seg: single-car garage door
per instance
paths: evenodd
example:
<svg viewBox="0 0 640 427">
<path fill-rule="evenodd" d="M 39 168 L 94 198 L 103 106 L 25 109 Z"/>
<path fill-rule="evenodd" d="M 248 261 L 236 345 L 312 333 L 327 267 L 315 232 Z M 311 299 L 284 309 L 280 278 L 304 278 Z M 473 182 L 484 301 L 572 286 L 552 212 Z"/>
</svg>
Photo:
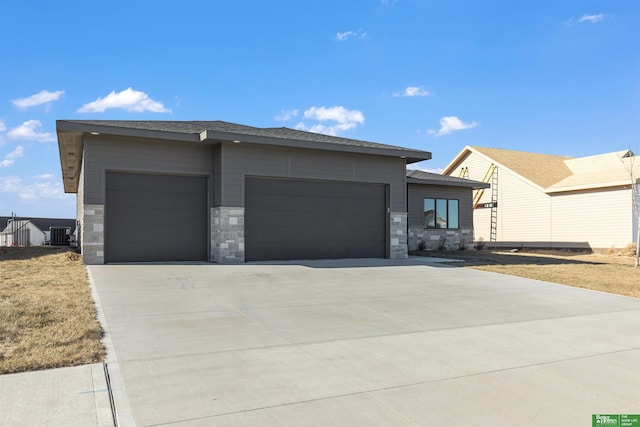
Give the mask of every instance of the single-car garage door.
<svg viewBox="0 0 640 427">
<path fill-rule="evenodd" d="M 247 261 L 270 260 L 359 258 L 386 257 L 386 185 L 378 184 L 259 178 L 247 178 L 245 182 L 245 256 Z"/>
<path fill-rule="evenodd" d="M 105 231 L 105 262 L 207 261 L 207 178 L 203 177 L 106 172 Z"/>
</svg>

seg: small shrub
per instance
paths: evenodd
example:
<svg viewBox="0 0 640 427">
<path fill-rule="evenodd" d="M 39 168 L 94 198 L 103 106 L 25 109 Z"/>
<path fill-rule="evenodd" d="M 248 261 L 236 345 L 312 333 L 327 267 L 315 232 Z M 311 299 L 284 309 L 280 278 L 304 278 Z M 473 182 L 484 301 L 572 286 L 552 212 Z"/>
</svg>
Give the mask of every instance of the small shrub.
<svg viewBox="0 0 640 427">
<path fill-rule="evenodd" d="M 420 251 L 424 251 L 426 249 L 426 245 L 424 241 L 422 240 L 421 239 L 418 243 L 418 250 Z"/>
<path fill-rule="evenodd" d="M 630 243 L 627 245 L 619 251 L 619 255 L 624 256 L 635 256 L 636 254 L 636 246 L 634 243 Z"/>
<path fill-rule="evenodd" d="M 446 237 L 440 237 L 440 239 L 438 245 L 438 251 L 442 251 L 445 250 Z"/>
<path fill-rule="evenodd" d="M 483 238 L 484 237 L 480 237 L 476 243 L 475 248 L 477 250 L 483 250 L 486 246 L 486 244 Z"/>
</svg>

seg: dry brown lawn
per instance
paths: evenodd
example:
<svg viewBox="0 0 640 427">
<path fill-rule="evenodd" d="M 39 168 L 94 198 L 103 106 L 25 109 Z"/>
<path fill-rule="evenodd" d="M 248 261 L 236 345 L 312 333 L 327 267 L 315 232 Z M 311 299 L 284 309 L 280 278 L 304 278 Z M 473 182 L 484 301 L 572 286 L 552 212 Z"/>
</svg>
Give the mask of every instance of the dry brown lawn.
<svg viewBox="0 0 640 427">
<path fill-rule="evenodd" d="M 454 264 L 471 268 L 534 279 L 634 297 L 640 297 L 640 267 L 634 267 L 634 258 L 630 256 L 607 254 L 578 253 L 567 251 L 531 251 L 514 253 L 488 250 L 462 251 L 422 252 L 420 255 L 459 259 L 464 261 Z"/>
<path fill-rule="evenodd" d="M 85 268 L 78 254 L 63 247 L 37 247 L 33 248 L 0 248 L 0 374 L 69 366 L 100 362 L 104 361 L 104 350 L 100 340 L 102 331 L 98 322 Z"/>
</svg>

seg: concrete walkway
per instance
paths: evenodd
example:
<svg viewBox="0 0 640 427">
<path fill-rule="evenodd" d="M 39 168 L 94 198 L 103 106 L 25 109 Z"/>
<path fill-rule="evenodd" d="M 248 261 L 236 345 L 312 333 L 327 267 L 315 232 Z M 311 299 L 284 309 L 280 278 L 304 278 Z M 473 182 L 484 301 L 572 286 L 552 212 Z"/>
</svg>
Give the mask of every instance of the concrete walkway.
<svg viewBox="0 0 640 427">
<path fill-rule="evenodd" d="M 640 413 L 640 300 L 636 299 L 411 259 L 405 261 L 365 260 L 235 265 L 114 265 L 89 267 L 99 297 L 111 342 L 108 362 L 119 425 L 160 426 L 277 426 L 324 425 L 328 426 L 451 425 L 590 425 L 592 413 Z"/>
<path fill-rule="evenodd" d="M 88 365 L 15 374 L 0 375 L 0 426 L 20 427 L 47 426 L 110 427 L 114 425 L 102 363 Z"/>
</svg>

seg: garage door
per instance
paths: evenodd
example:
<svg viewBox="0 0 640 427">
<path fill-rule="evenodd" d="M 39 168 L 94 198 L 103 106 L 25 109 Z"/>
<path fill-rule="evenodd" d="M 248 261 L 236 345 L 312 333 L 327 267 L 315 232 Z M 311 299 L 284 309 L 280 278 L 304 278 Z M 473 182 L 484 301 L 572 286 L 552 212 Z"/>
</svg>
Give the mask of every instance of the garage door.
<svg viewBox="0 0 640 427">
<path fill-rule="evenodd" d="M 107 172 L 106 177 L 105 232 L 105 262 L 201 261 L 207 261 L 207 179 L 202 177 Z"/>
<path fill-rule="evenodd" d="M 245 178 L 245 256 L 247 261 L 270 260 L 359 258 L 386 257 L 386 186 L 377 184 L 255 178 Z"/>
</svg>

